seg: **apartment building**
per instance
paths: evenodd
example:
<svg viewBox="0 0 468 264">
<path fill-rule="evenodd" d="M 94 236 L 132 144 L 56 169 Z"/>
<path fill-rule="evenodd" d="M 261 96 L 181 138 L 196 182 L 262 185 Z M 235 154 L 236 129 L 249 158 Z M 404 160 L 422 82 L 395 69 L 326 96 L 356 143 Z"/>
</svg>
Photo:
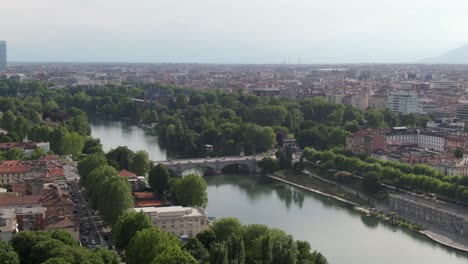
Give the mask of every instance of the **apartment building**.
<svg viewBox="0 0 468 264">
<path fill-rule="evenodd" d="M 344 93 L 328 93 L 330 94 L 326 94 L 326 98 L 328 102 L 338 104 L 342 104 L 343 102 L 343 98 L 347 95 Z"/>
<path fill-rule="evenodd" d="M 382 111 L 386 109 L 387 107 L 387 96 L 378 95 L 374 95 L 369 98 L 369 108 L 373 110 L 380 111 Z"/>
<path fill-rule="evenodd" d="M 6 241 L 6 242 L 10 241 L 13 235 L 17 232 L 18 232 L 18 226 L 16 217 L 16 213 L 14 208 L 8 208 L 4 209 L 0 209 L 0 240 L 2 241 Z"/>
<path fill-rule="evenodd" d="M 445 175 L 450 176 L 468 176 L 468 159 L 466 158 L 461 160 L 448 162 L 441 163 L 436 165 L 436 169 L 437 169 Z"/>
<path fill-rule="evenodd" d="M 413 113 L 419 113 L 420 111 L 419 103 L 417 95 L 413 92 L 394 92 L 396 93 L 391 93 L 388 97 L 387 104 L 387 108 L 396 113 L 408 114 Z"/>
<path fill-rule="evenodd" d="M 355 94 L 350 97 L 350 105 L 361 110 L 365 110 L 368 108 L 369 104 L 369 98 L 368 93 L 358 93 L 360 94 Z"/>
<path fill-rule="evenodd" d="M 133 208 L 137 212 L 142 211 L 150 217 L 154 225 L 177 236 L 188 235 L 186 236 L 193 237 L 208 227 L 208 221 L 207 216 L 204 210 L 200 208 L 192 207 L 171 206 L 169 207 L 147 207 Z"/>
<path fill-rule="evenodd" d="M 355 133 L 346 137 L 346 149 L 351 151 L 356 154 L 364 154 L 371 155 L 371 153 L 377 150 L 386 150 L 386 141 L 384 135 L 380 131 L 371 129 L 365 129 L 367 130 L 362 130 Z"/>
<path fill-rule="evenodd" d="M 390 132 L 385 134 L 385 139 L 392 142 L 400 142 L 413 143 L 417 145 L 418 147 L 423 148 L 432 149 L 438 151 L 444 151 L 446 146 L 445 139 L 445 135 L 441 133 L 432 132 L 426 131 L 421 131 L 413 129 L 408 129 L 405 127 L 393 127 Z"/>
</svg>

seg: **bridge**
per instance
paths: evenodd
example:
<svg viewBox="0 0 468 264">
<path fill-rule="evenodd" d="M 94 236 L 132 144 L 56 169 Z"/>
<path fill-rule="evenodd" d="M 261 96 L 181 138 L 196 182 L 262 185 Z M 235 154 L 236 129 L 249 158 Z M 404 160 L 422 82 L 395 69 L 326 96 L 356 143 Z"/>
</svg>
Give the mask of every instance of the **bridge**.
<svg viewBox="0 0 468 264">
<path fill-rule="evenodd" d="M 257 164 L 259 160 L 260 162 L 265 156 L 233 156 L 229 157 L 217 157 L 207 158 L 185 159 L 172 160 L 160 161 L 154 161 L 154 165 L 160 164 L 164 164 L 168 170 L 173 172 L 176 176 L 182 176 L 184 171 L 192 169 L 201 169 L 205 172 L 216 174 L 221 174 L 223 169 L 230 167 L 236 166 L 238 168 L 244 169 L 250 172 L 257 172 L 260 170 Z"/>
</svg>

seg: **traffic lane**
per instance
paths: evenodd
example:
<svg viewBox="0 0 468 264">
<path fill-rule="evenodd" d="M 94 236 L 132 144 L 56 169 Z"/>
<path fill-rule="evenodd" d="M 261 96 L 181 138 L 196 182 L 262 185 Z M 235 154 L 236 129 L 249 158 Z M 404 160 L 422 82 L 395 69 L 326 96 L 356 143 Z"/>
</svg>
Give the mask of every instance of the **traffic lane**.
<svg viewBox="0 0 468 264">
<path fill-rule="evenodd" d="M 87 198 L 86 194 L 78 189 L 79 194 L 81 199 L 79 199 L 81 203 L 81 210 L 82 212 L 81 219 L 88 224 L 89 230 L 84 231 L 88 237 L 88 239 L 94 240 L 94 243 L 91 243 L 91 245 L 95 244 L 96 245 L 102 245 L 107 246 L 107 243 L 105 242 L 101 233 L 102 226 L 95 222 L 101 222 L 99 216 L 95 215 L 95 211 L 88 206 L 87 201 L 86 203 Z M 77 188 L 78 187 L 76 182 L 75 184 Z M 90 239 L 93 238 L 95 239 Z"/>
<path fill-rule="evenodd" d="M 91 208 L 86 201 L 88 196 L 83 192 L 81 192 L 77 182 L 76 184 L 72 182 L 71 189 L 76 198 L 78 194 L 80 198 L 82 197 L 83 199 L 75 199 L 76 203 L 77 214 L 80 220 L 83 231 L 82 232 L 82 240 L 83 238 L 90 244 L 94 237 L 96 245 L 112 246 L 109 237 L 111 237 L 110 233 L 105 233 L 104 228 L 102 221 L 96 211 Z"/>
</svg>

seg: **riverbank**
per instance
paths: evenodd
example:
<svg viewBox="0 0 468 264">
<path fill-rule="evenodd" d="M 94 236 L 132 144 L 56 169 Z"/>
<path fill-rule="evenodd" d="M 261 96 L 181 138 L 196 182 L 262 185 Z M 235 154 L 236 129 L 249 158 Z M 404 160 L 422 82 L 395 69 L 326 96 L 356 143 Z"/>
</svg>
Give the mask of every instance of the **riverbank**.
<svg viewBox="0 0 468 264">
<path fill-rule="evenodd" d="M 414 231 L 444 246 L 457 250 L 468 253 L 468 246 L 463 243 L 455 241 L 450 235 L 446 235 L 436 232 L 433 230 L 426 229 L 420 224 L 413 223 L 402 219 L 397 219 L 387 216 L 393 212 L 386 212 L 386 210 L 378 211 L 367 206 L 330 193 L 326 191 L 323 185 L 319 184 L 320 187 L 315 186 L 311 183 L 311 179 L 316 179 L 315 184 L 321 181 L 316 176 L 304 173 L 298 174 L 290 173 L 292 174 L 286 174 L 289 172 L 281 171 L 267 177 L 301 189 L 334 199 L 348 205 L 353 206 L 354 210 L 369 217 L 374 217 L 390 224 Z M 307 179 L 307 186 L 296 182 L 296 178 L 301 176 L 309 176 Z M 328 186 L 328 190 L 333 190 L 333 187 Z M 324 182 L 330 185 L 333 183 Z"/>
<path fill-rule="evenodd" d="M 313 175 L 304 172 L 298 173 L 290 171 L 279 171 L 274 173 L 272 177 L 275 177 L 276 179 L 306 190 L 320 194 L 343 202 L 355 206 L 369 207 L 373 206 L 369 203 L 369 200 L 356 192 L 350 192 L 346 187 L 332 183 L 324 179 L 314 177 Z"/>
</svg>

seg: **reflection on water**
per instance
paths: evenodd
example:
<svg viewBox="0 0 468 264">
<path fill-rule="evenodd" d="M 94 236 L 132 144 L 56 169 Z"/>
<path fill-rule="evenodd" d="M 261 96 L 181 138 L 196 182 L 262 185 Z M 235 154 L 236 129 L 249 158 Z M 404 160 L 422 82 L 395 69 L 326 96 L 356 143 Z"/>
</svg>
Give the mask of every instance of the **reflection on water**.
<svg viewBox="0 0 468 264">
<path fill-rule="evenodd" d="M 308 192 L 277 182 L 265 177 L 257 177 L 250 175 L 222 175 L 206 177 L 208 185 L 209 203 L 207 209 L 209 215 L 219 217 L 233 216 L 238 218 L 245 224 L 265 224 L 269 226 L 282 229 L 293 235 L 297 239 L 309 241 L 312 247 L 326 255 L 330 263 L 337 264 L 380 263 L 384 264 L 405 263 L 443 264 L 450 263 L 468 263 L 467 254 L 446 248 L 420 235 L 410 231 L 397 228 L 372 218 L 368 218 L 357 213 L 348 206 L 331 199 Z M 149 152 L 151 160 L 166 160 L 166 151 L 159 147 L 157 138 L 153 130 L 130 125 L 124 122 L 117 122 L 98 119 L 91 119 L 92 136 L 100 138 L 105 150 L 122 146 L 127 146 L 134 151 L 145 150 Z M 197 170 L 186 172 L 191 174 Z"/>
<path fill-rule="evenodd" d="M 139 127 L 123 121 L 111 121 L 99 118 L 90 118 L 90 123 L 92 131 L 92 136 L 100 139 L 105 151 L 108 151 L 119 146 L 126 146 L 133 151 L 144 150 L 148 152 L 151 160 L 166 160 L 166 151 L 159 146 L 155 131 L 153 129 L 143 128 Z"/>
<path fill-rule="evenodd" d="M 311 193 L 267 178 L 250 175 L 222 175 L 205 177 L 208 184 L 209 201 L 207 211 L 210 216 L 223 217 L 232 216 L 237 217 L 245 224 L 259 223 L 282 229 L 293 235 L 298 239 L 309 241 L 314 249 L 319 250 L 327 256 L 331 263 L 460 263 L 468 263 L 467 254 L 452 250 L 439 245 L 423 236 L 408 230 L 403 230 L 358 213 L 348 206 L 334 200 Z"/>
</svg>

